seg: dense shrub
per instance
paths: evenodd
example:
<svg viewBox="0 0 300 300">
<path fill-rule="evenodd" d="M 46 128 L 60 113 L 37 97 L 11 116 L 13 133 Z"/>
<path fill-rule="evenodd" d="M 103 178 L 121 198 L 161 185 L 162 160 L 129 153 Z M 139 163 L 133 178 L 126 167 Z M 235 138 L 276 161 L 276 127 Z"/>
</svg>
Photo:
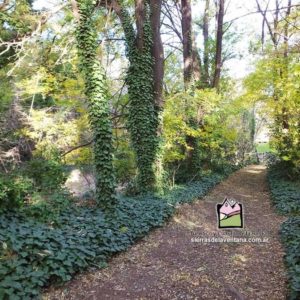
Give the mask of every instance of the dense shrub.
<svg viewBox="0 0 300 300">
<path fill-rule="evenodd" d="M 70 207 L 61 212 L 57 218 L 56 226 L 47 225 L 28 217 L 25 213 L 15 212 L 8 212 L 0 216 L 0 255 L 1 259 L 0 272 L 0 298 L 9 299 L 13 295 L 14 299 L 28 299 L 38 297 L 39 289 L 49 283 L 69 280 L 72 274 L 89 266 L 103 266 L 106 262 L 107 258 L 114 253 L 124 250 L 137 239 L 142 237 L 153 228 L 163 225 L 164 221 L 173 213 L 177 203 L 190 202 L 204 194 L 223 178 L 219 175 L 212 175 L 199 182 L 190 183 L 190 185 L 177 187 L 165 195 L 160 197 L 150 194 L 133 198 L 120 197 L 114 218 L 112 219 L 105 218 L 99 209 L 79 207 Z"/>
<path fill-rule="evenodd" d="M 41 189 L 46 190 L 53 190 L 57 189 L 65 182 L 66 178 L 66 174 L 65 174 L 63 165 L 59 161 L 53 160 L 47 160 L 43 158 L 36 158 L 29 161 L 25 169 L 26 175 L 33 179 L 36 186 Z"/>
<path fill-rule="evenodd" d="M 282 170 L 277 163 L 277 165 L 270 166 L 268 174 L 268 178 L 270 189 L 272 199 L 279 213 L 289 216 L 288 220 L 281 225 L 281 236 L 286 252 L 285 261 L 288 271 L 290 294 L 289 299 L 295 300 L 300 298 L 300 183 L 296 181 L 292 181 L 288 180 L 284 169 Z"/>
<path fill-rule="evenodd" d="M 41 192 L 34 192 L 31 194 L 29 199 L 25 206 L 22 207 L 21 210 L 24 213 L 29 217 L 33 217 L 36 220 L 51 224 L 56 224 L 58 221 L 60 213 L 71 205 L 71 199 L 70 195 L 68 191 L 62 189 L 58 189 L 49 195 Z"/>
<path fill-rule="evenodd" d="M 285 261 L 288 269 L 288 273 L 290 289 L 290 295 L 289 299 L 292 300 L 300 299 L 300 216 L 296 216 L 294 217 L 290 217 L 287 221 L 282 224 L 281 233 L 282 240 L 285 247 L 286 251 Z"/>
<path fill-rule="evenodd" d="M 9 176 L 5 177 L 0 175 L 0 209 L 7 209 L 19 207 L 23 205 L 27 198 L 32 188 L 32 182 L 29 178 L 18 175 L 19 176 Z"/>
<path fill-rule="evenodd" d="M 114 156 L 114 168 L 116 175 L 117 183 L 118 181 L 121 185 L 122 184 L 128 183 L 132 181 L 136 175 L 136 167 L 134 153 L 132 149 L 130 148 L 130 144 L 128 140 L 127 141 L 126 136 L 124 137 L 118 137 L 118 141 L 116 149 Z"/>
<path fill-rule="evenodd" d="M 268 178 L 272 200 L 277 210 L 282 214 L 299 214 L 300 210 L 300 181 L 291 181 L 283 175 L 281 170 L 277 167 L 271 167 L 268 173 Z"/>
</svg>

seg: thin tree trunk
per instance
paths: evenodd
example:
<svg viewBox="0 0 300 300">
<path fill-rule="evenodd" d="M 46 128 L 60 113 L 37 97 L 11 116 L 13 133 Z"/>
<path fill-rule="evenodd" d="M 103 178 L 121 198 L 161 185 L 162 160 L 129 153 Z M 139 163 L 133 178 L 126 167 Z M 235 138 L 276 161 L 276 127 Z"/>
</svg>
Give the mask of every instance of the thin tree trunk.
<svg viewBox="0 0 300 300">
<path fill-rule="evenodd" d="M 279 23 L 279 12 L 280 14 L 279 8 L 280 10 L 279 5 L 279 0 L 274 1 L 276 2 L 276 6 L 274 22 L 274 31 L 273 31 L 275 42 L 276 40 L 276 45 L 278 45 L 279 41 L 278 25 Z"/>
<path fill-rule="evenodd" d="M 276 18 L 278 18 L 279 9 L 278 5 L 276 8 L 274 26 L 273 30 L 271 26 L 271 25 L 266 15 L 267 8 L 268 6 L 268 2 L 265 11 L 263 11 L 261 6 L 259 0 L 256 0 L 257 7 L 263 18 L 262 26 L 264 26 L 264 24 L 266 24 L 272 41 L 274 46 L 275 50 L 277 50 L 278 42 L 278 35 L 274 33 L 277 31 L 277 27 L 278 21 L 276 23 Z M 278 4 L 277 0 L 276 3 L 277 4 Z M 265 31 L 263 30 L 262 30 L 263 32 Z"/>
<path fill-rule="evenodd" d="M 284 57 L 287 58 L 288 56 L 288 42 L 289 38 L 288 34 L 289 28 L 289 19 L 288 21 L 291 12 L 291 8 L 292 0 L 288 0 L 288 2 L 286 14 L 285 18 L 284 35 Z"/>
<path fill-rule="evenodd" d="M 288 21 L 291 12 L 291 8 L 292 0 L 288 0 L 287 9 L 285 17 L 284 34 L 284 55 L 283 53 L 284 59 L 284 79 L 286 80 L 288 77 L 288 47 L 289 35 L 288 37 L 289 31 L 289 19 Z M 288 110 L 286 107 L 283 107 L 282 112 L 282 120 L 283 118 L 282 125 L 283 129 L 289 129 Z"/>
<path fill-rule="evenodd" d="M 210 0 L 206 0 L 204 13 L 203 20 L 203 33 L 204 47 L 203 62 L 203 66 L 204 72 L 203 81 L 205 86 L 209 86 L 209 12 Z"/>
</svg>

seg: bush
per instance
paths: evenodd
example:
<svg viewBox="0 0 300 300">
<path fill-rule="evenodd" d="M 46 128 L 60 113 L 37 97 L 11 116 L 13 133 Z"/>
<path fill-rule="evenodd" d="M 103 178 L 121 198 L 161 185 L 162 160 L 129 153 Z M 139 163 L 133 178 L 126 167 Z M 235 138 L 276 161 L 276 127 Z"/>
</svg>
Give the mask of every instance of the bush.
<svg viewBox="0 0 300 300">
<path fill-rule="evenodd" d="M 28 176 L 33 179 L 35 184 L 39 189 L 44 190 L 51 190 L 49 191 L 55 190 L 62 186 L 62 185 L 66 180 L 66 175 L 64 171 L 64 167 L 58 161 L 54 160 L 47 160 L 43 158 L 35 158 L 28 162 L 26 166 L 25 171 Z"/>
<path fill-rule="evenodd" d="M 66 210 L 71 204 L 70 194 L 66 191 L 62 190 L 57 190 L 50 195 L 46 195 L 39 192 L 35 192 L 31 195 L 29 200 L 26 205 L 21 208 L 21 211 L 25 213 L 27 217 L 31 217 L 39 221 L 50 224 L 57 224 L 59 216 L 61 212 Z"/>
<path fill-rule="evenodd" d="M 30 193 L 32 189 L 32 182 L 29 178 L 18 175 L 11 175 L 6 177 L 0 176 L 0 209 L 9 209 L 19 207 L 23 205 Z"/>
<path fill-rule="evenodd" d="M 289 299 L 295 300 L 300 298 L 300 220 L 300 183 L 296 181 L 289 181 L 286 177 L 285 170 L 280 168 L 281 164 L 271 165 L 268 174 L 268 178 L 272 200 L 279 213 L 289 216 L 288 220 L 281 225 L 281 238 L 286 251 L 285 261 L 288 271 L 290 294 Z"/>
<path fill-rule="evenodd" d="M 6 176 L 0 176 L 0 210 L 6 210 L 18 208 L 29 216 L 44 222 L 55 222 L 57 215 L 70 204 L 69 198 L 69 193 L 65 190 L 61 188 L 62 183 L 66 180 L 61 166 L 58 164 L 51 161 L 34 160 L 21 168 Z M 43 173 L 44 172 L 49 172 L 49 174 Z"/>
<path fill-rule="evenodd" d="M 268 174 L 268 180 L 270 188 L 271 196 L 273 202 L 277 210 L 282 214 L 295 215 L 299 215 L 300 209 L 300 182 L 288 180 L 282 173 L 282 171 L 277 167 L 270 167 Z"/>
<path fill-rule="evenodd" d="M 0 272 L 0 299 L 10 299 L 13 295 L 14 299 L 28 299 L 38 297 L 39 289 L 49 283 L 69 280 L 73 274 L 90 266 L 102 266 L 106 264 L 107 258 L 113 254 L 126 249 L 136 240 L 142 237 L 155 227 L 162 226 L 166 219 L 172 215 L 178 203 L 190 202 L 203 195 L 224 177 L 217 175 L 212 175 L 199 182 L 194 182 L 187 186 L 177 186 L 164 196 L 158 196 L 150 194 L 134 198 L 120 197 L 114 218 L 105 218 L 100 209 L 70 206 L 60 213 L 57 218 L 56 226 L 49 226 L 28 217 L 25 213 L 17 212 L 9 212 L 0 216 L 0 255 L 1 259 Z"/>
<path fill-rule="evenodd" d="M 289 299 L 292 300 L 300 299 L 300 216 L 290 217 L 287 221 L 282 224 L 281 230 L 281 234 L 282 240 L 286 250 L 285 261 L 288 269 L 288 273 L 290 289 L 290 295 Z"/>
<path fill-rule="evenodd" d="M 113 160 L 116 176 L 117 182 L 123 184 L 131 182 L 136 175 L 136 166 L 135 162 L 134 153 L 130 147 L 130 145 L 128 141 L 124 138 L 119 137 L 118 140 L 118 146 L 115 152 L 114 157 L 114 162 Z"/>
</svg>

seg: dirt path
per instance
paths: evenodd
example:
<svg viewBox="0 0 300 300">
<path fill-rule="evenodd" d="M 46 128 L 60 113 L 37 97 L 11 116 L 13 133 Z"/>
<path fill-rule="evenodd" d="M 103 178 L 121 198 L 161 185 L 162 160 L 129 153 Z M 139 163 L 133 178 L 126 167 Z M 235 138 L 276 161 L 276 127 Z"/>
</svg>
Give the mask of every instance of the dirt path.
<svg viewBox="0 0 300 300">
<path fill-rule="evenodd" d="M 265 177 L 265 168 L 261 166 L 249 166 L 233 174 L 225 181 L 217 186 L 202 200 L 189 205 L 183 205 L 171 221 L 164 227 L 153 232 L 127 251 L 113 258 L 106 269 L 80 275 L 60 289 L 52 290 L 46 295 L 44 299 L 91 299 L 108 300 L 161 299 L 251 299 L 276 300 L 285 299 L 286 289 L 283 261 L 283 251 L 278 236 L 278 229 L 284 218 L 277 216 L 271 207 Z M 215 208 L 216 203 L 221 203 L 225 196 L 233 197 L 244 204 L 244 216 L 245 228 L 236 230 L 224 230 L 217 229 L 217 224 Z M 207 243 L 191 242 L 192 238 L 208 237 L 214 234 L 219 234 L 224 237 L 233 232 L 239 237 L 248 232 L 254 232 L 256 237 L 260 237 L 259 232 L 266 231 L 262 235 L 270 240 L 266 243 Z"/>
</svg>

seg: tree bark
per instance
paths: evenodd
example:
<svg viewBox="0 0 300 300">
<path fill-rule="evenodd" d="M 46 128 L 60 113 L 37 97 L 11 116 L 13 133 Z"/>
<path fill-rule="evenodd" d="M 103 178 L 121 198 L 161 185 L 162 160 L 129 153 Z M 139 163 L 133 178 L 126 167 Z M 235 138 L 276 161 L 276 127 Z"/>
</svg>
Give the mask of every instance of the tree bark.
<svg viewBox="0 0 300 300">
<path fill-rule="evenodd" d="M 288 77 L 288 59 L 287 61 L 288 55 L 288 46 L 289 36 L 288 38 L 289 30 L 289 22 L 288 18 L 289 18 L 291 12 L 291 8 L 292 0 L 288 0 L 287 10 L 286 13 L 285 17 L 284 34 L 284 51 L 283 55 L 285 59 L 284 64 L 284 76 L 286 80 Z M 288 110 L 286 107 L 283 107 L 282 112 L 282 119 L 283 117 L 282 125 L 283 129 L 289 129 Z"/>
<path fill-rule="evenodd" d="M 217 89 L 219 89 L 219 85 L 221 72 L 222 64 L 222 50 L 223 32 L 223 28 L 224 8 L 224 4 L 225 0 L 219 0 L 218 3 L 218 10 L 217 25 L 216 44 L 215 65 L 215 71 L 213 83 L 213 87 Z"/>
<path fill-rule="evenodd" d="M 210 0 L 206 0 L 204 13 L 203 20 L 203 35 L 204 45 L 203 64 L 203 72 L 204 76 L 203 77 L 203 81 L 205 86 L 209 86 L 210 82 L 209 77 L 209 12 Z"/>
<path fill-rule="evenodd" d="M 191 5 L 191 1 L 189 0 L 181 0 L 182 19 L 181 24 L 182 22 L 182 28 L 183 46 L 183 50 L 184 72 L 184 85 L 187 90 L 192 80 L 192 68 L 193 64 L 192 43 L 192 24 Z"/>
<path fill-rule="evenodd" d="M 145 14 L 145 9 L 144 0 L 135 0 L 135 14 L 136 20 L 137 36 L 136 41 L 138 50 L 141 51 L 143 50 L 144 42 L 144 32 Z"/>
<path fill-rule="evenodd" d="M 154 60 L 153 65 L 154 90 L 154 95 L 155 99 L 154 100 L 157 107 L 160 111 L 162 109 L 164 104 L 163 95 L 163 88 L 164 66 L 164 52 L 163 47 L 160 30 L 161 26 L 160 21 L 161 14 L 162 0 L 150 0 L 151 15 L 150 18 L 151 23 L 153 44 L 152 49 L 152 56 Z"/>
<path fill-rule="evenodd" d="M 153 46 L 152 46 L 153 68 L 154 87 L 155 97 L 155 103 L 157 107 L 161 109 L 164 103 L 163 98 L 163 88 L 164 66 L 164 57 L 163 44 L 161 39 L 160 28 L 160 23 L 162 0 L 150 0 L 150 6 L 151 10 L 150 15 L 150 20 L 152 32 Z M 126 13 L 121 6 L 117 0 L 100 0 L 97 5 L 105 7 L 110 7 L 116 14 L 120 20 L 123 28 L 128 48 L 132 49 L 136 46 L 129 42 L 133 39 L 130 37 L 135 36 L 134 28 L 132 24 L 128 24 L 124 18 Z M 136 34 L 136 44 L 139 50 L 142 50 L 143 46 L 144 33 L 145 11 L 145 4 L 144 0 L 135 0 L 135 9 L 137 33 Z"/>
<path fill-rule="evenodd" d="M 194 80 L 198 82 L 201 80 L 201 59 L 199 53 L 198 54 L 195 38 L 193 34 L 192 37 L 192 55 L 193 63 L 192 67 L 193 71 L 192 70 L 193 74 Z"/>
<path fill-rule="evenodd" d="M 288 38 L 289 31 L 289 19 L 288 21 L 291 12 L 291 8 L 292 0 L 288 0 L 288 4 L 285 18 L 284 33 L 284 57 L 287 58 L 288 56 L 288 43 L 289 37 Z"/>
<path fill-rule="evenodd" d="M 277 50 L 278 44 L 278 34 L 275 33 L 275 31 L 277 31 L 278 20 L 278 16 L 279 12 L 278 2 L 276 0 L 276 5 L 274 23 L 274 29 L 272 29 L 272 27 L 268 19 L 266 13 L 268 5 L 268 2 L 265 10 L 262 10 L 262 8 L 259 2 L 259 0 L 256 0 L 257 7 L 263 18 L 262 26 L 264 26 L 264 24 L 266 24 L 272 41 L 274 46 L 275 50 Z M 264 29 L 262 29 L 262 32 L 264 32 Z M 277 22 L 276 20 L 277 17 Z"/>
</svg>

